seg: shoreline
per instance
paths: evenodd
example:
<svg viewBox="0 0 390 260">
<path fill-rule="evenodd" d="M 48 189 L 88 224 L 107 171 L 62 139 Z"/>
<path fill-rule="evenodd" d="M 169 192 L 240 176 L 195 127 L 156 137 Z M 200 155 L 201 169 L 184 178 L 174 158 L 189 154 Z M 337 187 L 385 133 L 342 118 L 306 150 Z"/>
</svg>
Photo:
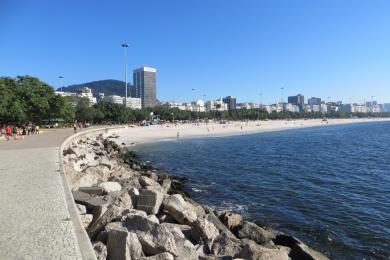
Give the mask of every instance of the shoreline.
<svg viewBox="0 0 390 260">
<path fill-rule="evenodd" d="M 184 181 L 157 169 L 141 160 L 134 152 L 117 144 L 117 130 L 96 136 L 86 136 L 73 142 L 63 150 L 63 158 L 65 173 L 71 189 L 81 221 L 89 236 L 98 259 L 131 259 L 162 259 L 166 260 L 183 259 L 194 259 L 208 260 L 240 258 L 245 259 L 328 259 L 325 255 L 311 248 L 295 237 L 244 219 L 242 215 L 237 213 L 216 211 L 206 205 L 199 204 L 185 195 Z"/>
<path fill-rule="evenodd" d="M 158 125 L 154 125 L 145 127 L 135 126 L 126 127 L 115 132 L 118 136 L 116 142 L 120 145 L 124 145 L 128 147 L 140 144 L 144 144 L 154 142 L 181 140 L 196 138 L 220 137 L 224 137 L 262 133 L 316 127 L 322 127 L 360 123 L 389 122 L 390 118 L 365 118 L 361 119 L 327 119 L 327 123 L 319 119 L 280 120 L 256 121 L 243 122 L 241 121 L 233 121 L 226 124 L 211 123 L 207 124 L 203 123 L 198 124 L 182 124 L 176 125 L 170 124 L 166 124 L 162 126 Z M 179 138 L 176 136 L 179 132 Z"/>
</svg>

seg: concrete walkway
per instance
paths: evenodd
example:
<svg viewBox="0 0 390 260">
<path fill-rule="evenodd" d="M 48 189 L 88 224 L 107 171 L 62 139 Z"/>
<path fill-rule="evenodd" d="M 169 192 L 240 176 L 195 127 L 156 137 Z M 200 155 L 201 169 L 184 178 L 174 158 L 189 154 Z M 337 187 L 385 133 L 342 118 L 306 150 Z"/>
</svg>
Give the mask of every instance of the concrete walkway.
<svg viewBox="0 0 390 260">
<path fill-rule="evenodd" d="M 61 176 L 59 170 L 59 151 L 61 143 L 73 133 L 73 129 L 62 129 L 58 130 L 48 130 L 40 135 L 28 136 L 23 140 L 0 141 L 0 221 L 1 225 L 0 238 L 0 259 L 21 259 L 31 260 L 40 259 L 82 259 L 79 245 L 68 210 Z"/>
</svg>

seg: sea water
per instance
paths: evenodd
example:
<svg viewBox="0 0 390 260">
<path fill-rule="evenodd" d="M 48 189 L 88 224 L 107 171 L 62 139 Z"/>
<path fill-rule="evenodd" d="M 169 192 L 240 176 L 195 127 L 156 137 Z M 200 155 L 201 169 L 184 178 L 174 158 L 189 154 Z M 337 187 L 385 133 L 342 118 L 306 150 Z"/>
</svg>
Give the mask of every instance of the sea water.
<svg viewBox="0 0 390 260">
<path fill-rule="evenodd" d="M 274 228 L 300 238 L 310 245 L 334 259 L 390 259 L 390 122 L 375 122 L 310 128 L 227 137 L 213 138 L 199 138 L 141 145 L 135 148 L 143 159 L 152 161 L 155 166 L 175 175 L 189 177 L 187 185 L 193 196 L 198 202 L 210 205 L 219 210 L 227 210 L 239 212 L 252 220 L 261 220 Z"/>
</svg>

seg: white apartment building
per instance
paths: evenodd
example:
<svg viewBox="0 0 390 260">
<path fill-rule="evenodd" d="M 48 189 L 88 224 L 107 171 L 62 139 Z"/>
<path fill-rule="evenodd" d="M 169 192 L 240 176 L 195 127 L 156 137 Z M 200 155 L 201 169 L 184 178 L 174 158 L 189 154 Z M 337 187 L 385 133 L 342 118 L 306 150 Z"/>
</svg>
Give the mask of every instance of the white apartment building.
<svg viewBox="0 0 390 260">
<path fill-rule="evenodd" d="M 90 88 L 86 87 L 84 87 L 81 91 L 80 96 L 83 97 L 87 97 L 89 99 L 90 103 L 90 105 L 96 104 L 97 102 L 96 98 L 94 96 L 93 98 L 92 90 Z"/>
<path fill-rule="evenodd" d="M 222 98 L 218 100 L 212 100 L 207 102 L 206 105 L 206 111 L 227 111 L 228 109 L 228 104 L 224 103 L 222 99 Z"/>
<path fill-rule="evenodd" d="M 141 109 L 142 107 L 142 103 L 141 98 L 138 98 L 128 97 L 126 101 L 126 107 L 133 109 Z M 124 104 L 125 100 L 123 97 L 123 102 Z"/>
<path fill-rule="evenodd" d="M 104 96 L 103 101 L 111 103 L 120 104 L 122 104 L 122 106 L 124 102 L 124 98 L 120 96 L 116 95 L 111 95 L 109 96 Z"/>
</svg>

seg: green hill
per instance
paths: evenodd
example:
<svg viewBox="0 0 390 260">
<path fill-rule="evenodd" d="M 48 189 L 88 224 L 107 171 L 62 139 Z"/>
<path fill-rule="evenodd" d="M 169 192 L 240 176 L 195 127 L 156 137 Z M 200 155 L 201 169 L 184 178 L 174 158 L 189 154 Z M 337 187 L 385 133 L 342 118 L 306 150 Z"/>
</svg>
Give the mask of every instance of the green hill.
<svg viewBox="0 0 390 260">
<path fill-rule="evenodd" d="M 64 87 L 63 86 L 63 91 L 68 92 L 80 92 L 82 88 L 87 87 L 91 89 L 94 96 L 98 96 L 98 93 L 103 93 L 107 96 L 108 95 L 114 95 L 125 96 L 125 87 L 124 89 L 125 82 L 122 81 L 109 79 L 110 80 L 102 80 L 84 83 L 82 84 L 71 85 Z M 131 84 L 128 83 L 128 94 L 130 97 L 130 92 Z M 58 88 L 57 91 L 61 91 L 61 88 Z"/>
</svg>

